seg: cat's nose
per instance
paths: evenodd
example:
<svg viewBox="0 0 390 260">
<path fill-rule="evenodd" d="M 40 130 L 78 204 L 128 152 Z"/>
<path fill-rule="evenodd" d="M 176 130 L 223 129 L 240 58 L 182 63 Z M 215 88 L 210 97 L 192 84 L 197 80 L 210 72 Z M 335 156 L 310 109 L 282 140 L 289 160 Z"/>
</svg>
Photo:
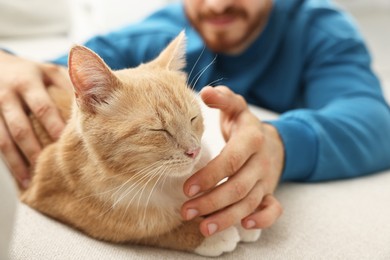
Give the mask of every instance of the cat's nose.
<svg viewBox="0 0 390 260">
<path fill-rule="evenodd" d="M 185 152 L 186 155 L 191 158 L 194 159 L 199 155 L 201 149 L 202 148 L 198 147 L 194 149 L 190 149 Z"/>
</svg>

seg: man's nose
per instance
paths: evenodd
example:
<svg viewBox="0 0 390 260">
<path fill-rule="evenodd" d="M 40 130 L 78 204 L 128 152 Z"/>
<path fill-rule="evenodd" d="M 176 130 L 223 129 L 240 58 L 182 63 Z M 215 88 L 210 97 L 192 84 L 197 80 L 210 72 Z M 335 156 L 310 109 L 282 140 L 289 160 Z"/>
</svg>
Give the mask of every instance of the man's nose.
<svg viewBox="0 0 390 260">
<path fill-rule="evenodd" d="M 216 13 L 222 13 L 236 1 L 234 0 L 205 0 L 204 2 L 208 9 L 209 9 L 215 12 Z"/>
</svg>

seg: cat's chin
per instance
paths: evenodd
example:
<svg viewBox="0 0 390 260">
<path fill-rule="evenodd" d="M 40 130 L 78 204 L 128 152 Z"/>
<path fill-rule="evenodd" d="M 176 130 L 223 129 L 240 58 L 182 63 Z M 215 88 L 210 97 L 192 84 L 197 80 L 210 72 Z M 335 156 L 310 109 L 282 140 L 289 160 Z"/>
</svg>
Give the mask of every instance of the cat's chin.
<svg viewBox="0 0 390 260">
<path fill-rule="evenodd" d="M 168 173 L 171 178 L 182 178 L 186 177 L 187 178 L 193 174 L 195 172 L 200 169 L 199 164 L 201 156 L 198 156 L 197 158 L 189 160 L 185 162 L 182 161 L 181 163 L 175 165 L 171 165 L 170 169 L 166 173 L 167 175 Z"/>
<path fill-rule="evenodd" d="M 171 170 L 169 173 L 169 176 L 172 178 L 186 178 L 192 175 L 194 172 L 195 165 L 191 164 L 190 166 L 184 166 L 180 167 L 180 166 Z"/>
</svg>

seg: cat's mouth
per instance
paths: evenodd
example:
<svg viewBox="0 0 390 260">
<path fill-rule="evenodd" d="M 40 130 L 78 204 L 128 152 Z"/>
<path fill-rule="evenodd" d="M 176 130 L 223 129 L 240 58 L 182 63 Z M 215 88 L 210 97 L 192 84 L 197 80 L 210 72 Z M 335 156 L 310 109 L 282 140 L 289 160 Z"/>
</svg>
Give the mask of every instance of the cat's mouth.
<svg viewBox="0 0 390 260">
<path fill-rule="evenodd" d="M 198 158 L 196 158 L 192 159 L 192 158 L 181 159 L 169 158 L 171 159 L 167 159 L 164 163 L 170 169 L 165 173 L 172 177 L 180 177 L 189 176 L 192 172 L 198 160 Z"/>
</svg>

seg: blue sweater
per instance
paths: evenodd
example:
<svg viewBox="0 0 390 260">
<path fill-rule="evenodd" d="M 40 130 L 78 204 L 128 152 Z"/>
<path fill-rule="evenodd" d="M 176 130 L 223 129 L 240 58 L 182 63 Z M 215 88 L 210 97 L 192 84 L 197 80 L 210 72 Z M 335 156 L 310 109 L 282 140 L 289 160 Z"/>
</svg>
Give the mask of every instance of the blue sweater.
<svg viewBox="0 0 390 260">
<path fill-rule="evenodd" d="M 85 45 L 97 52 L 113 69 L 132 67 L 155 58 L 180 31 L 185 29 L 188 38 L 187 45 L 187 72 L 193 70 L 188 81 L 193 83 L 198 90 L 204 86 L 216 81 L 220 84 L 226 85 L 236 92 L 242 95 L 252 104 L 280 113 L 280 118 L 271 122 L 278 130 L 285 146 L 285 165 L 282 177 L 282 181 L 317 181 L 355 177 L 379 171 L 390 167 L 390 111 L 381 91 L 379 81 L 370 68 L 371 58 L 363 40 L 351 18 L 327 0 L 274 0 L 274 6 L 267 26 L 258 39 L 242 54 L 233 56 L 221 54 L 217 55 L 206 48 L 197 32 L 192 28 L 184 14 L 182 4 L 170 5 L 140 22 L 111 33 L 92 38 Z M 65 65 L 68 59 L 65 55 L 54 62 Z M 208 70 L 201 71 L 209 65 Z"/>
</svg>

